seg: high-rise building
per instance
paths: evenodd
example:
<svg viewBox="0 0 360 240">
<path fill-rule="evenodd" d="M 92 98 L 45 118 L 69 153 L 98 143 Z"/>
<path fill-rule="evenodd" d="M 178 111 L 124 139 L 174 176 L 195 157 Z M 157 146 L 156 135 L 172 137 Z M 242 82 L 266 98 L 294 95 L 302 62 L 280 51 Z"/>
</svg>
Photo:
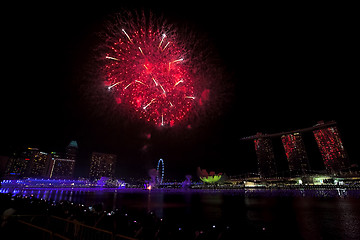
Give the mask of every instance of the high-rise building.
<svg viewBox="0 0 360 240">
<path fill-rule="evenodd" d="M 254 139 L 255 147 L 258 163 L 258 170 L 260 177 L 264 178 L 276 176 L 276 167 L 274 154 L 272 146 L 271 139 L 269 138 L 264 138 L 261 133 L 257 133 L 257 137 L 259 137 Z"/>
<path fill-rule="evenodd" d="M 8 160 L 5 171 L 5 176 L 10 177 L 21 177 L 25 176 L 26 171 L 28 167 L 30 160 L 30 158 L 26 157 L 25 157 L 23 153 L 18 153 L 16 152 L 11 155 Z"/>
<path fill-rule="evenodd" d="M 71 141 L 69 145 L 66 147 L 65 156 L 63 156 L 67 159 L 75 160 L 75 162 L 78 156 L 78 145 L 76 141 Z"/>
<path fill-rule="evenodd" d="M 90 178 L 95 179 L 99 179 L 102 177 L 114 177 L 116 160 L 116 155 L 103 153 L 93 152 L 91 158 L 90 174 Z"/>
<path fill-rule="evenodd" d="M 282 141 L 286 156 L 288 161 L 290 173 L 296 175 L 300 174 L 304 174 L 308 169 L 309 171 L 309 163 L 302 136 L 300 133 L 296 132 L 294 133 L 290 133 L 286 135 L 282 135 L 281 139 Z"/>
<path fill-rule="evenodd" d="M 51 158 L 50 165 L 48 169 L 47 176 L 49 178 L 66 179 L 70 179 L 73 177 L 75 164 L 78 157 L 78 145 L 76 141 L 71 141 L 65 150 L 65 153 L 51 152 Z"/>
<path fill-rule="evenodd" d="M 73 176 L 75 164 L 75 160 L 71 159 L 62 158 L 60 155 L 55 152 L 51 152 L 51 163 L 48 172 L 48 178 L 65 179 L 71 179 Z"/>
<path fill-rule="evenodd" d="M 12 175 L 18 177 L 39 177 L 43 178 L 46 177 L 47 170 L 49 166 L 50 162 L 50 155 L 44 152 L 41 152 L 38 148 L 34 148 L 28 147 L 25 151 L 14 153 L 9 159 L 6 170 L 5 174 L 8 176 Z"/>
<path fill-rule="evenodd" d="M 50 161 L 50 154 L 43 152 L 39 151 L 39 149 L 35 148 L 28 148 L 27 152 L 26 153 L 27 158 L 24 158 L 30 160 L 26 173 L 27 176 L 36 177 L 42 177 L 40 178 L 46 177 L 46 174 L 49 167 Z"/>
<path fill-rule="evenodd" d="M 19 153 L 14 153 L 9 159 L 6 169 L 5 174 L 6 176 L 23 177 L 46 178 L 64 178 L 68 179 L 73 177 L 74 168 L 78 153 L 77 143 L 73 141 L 67 146 L 65 154 L 52 152 L 51 154 L 46 153 L 41 151 L 37 148 L 28 147 L 26 150 Z"/>
<path fill-rule="evenodd" d="M 338 129 L 336 126 L 330 126 L 313 131 L 319 149 L 322 156 L 325 167 L 328 172 L 335 173 L 339 172 L 344 169 L 348 169 L 350 166 L 348 159 L 347 154 L 342 143 Z M 323 123 L 320 123 L 316 126 L 320 125 Z"/>
</svg>

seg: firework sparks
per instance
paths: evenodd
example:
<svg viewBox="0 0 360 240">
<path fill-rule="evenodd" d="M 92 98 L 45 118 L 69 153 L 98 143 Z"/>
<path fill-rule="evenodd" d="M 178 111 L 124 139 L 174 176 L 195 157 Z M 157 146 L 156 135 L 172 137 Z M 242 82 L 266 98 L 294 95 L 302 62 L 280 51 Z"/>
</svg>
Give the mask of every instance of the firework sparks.
<svg viewBox="0 0 360 240">
<path fill-rule="evenodd" d="M 113 84 L 109 86 L 108 85 L 108 90 L 112 90 L 110 89 L 114 87 L 117 85 L 121 83 L 119 82 L 117 82 Z"/>
<path fill-rule="evenodd" d="M 131 43 L 132 43 L 132 40 L 124 29 L 122 29 L 122 31 L 126 36 Z"/>
<path fill-rule="evenodd" d="M 166 34 L 163 34 L 160 42 L 158 47 L 159 49 L 163 41 L 166 36 Z"/>
<path fill-rule="evenodd" d="M 169 41 L 162 50 L 163 51 L 167 48 L 170 43 Z"/>
<path fill-rule="evenodd" d="M 154 100 L 155 102 L 155 98 L 151 100 L 147 105 L 142 108 L 145 110 L 147 110 L 145 109 L 153 103 Z"/>
<path fill-rule="evenodd" d="M 107 40 L 106 45 L 105 64 L 104 68 L 107 88 L 115 93 L 115 97 L 121 104 L 125 104 L 131 108 L 138 117 L 159 126 L 172 126 L 177 123 L 182 121 L 192 109 L 196 101 L 190 101 L 195 99 L 194 80 L 188 65 L 184 63 L 184 56 L 188 54 L 188 50 L 185 43 L 178 41 L 175 30 L 165 34 L 163 31 L 166 27 L 153 24 L 146 25 L 144 21 L 135 21 L 130 18 L 127 28 L 115 28 L 122 31 L 113 31 Z"/>
<path fill-rule="evenodd" d="M 113 57 L 107 56 L 104 58 L 113 60 L 117 61 L 121 61 L 118 59 Z"/>
<path fill-rule="evenodd" d="M 209 54 L 204 51 L 205 47 L 204 41 L 198 38 L 198 35 L 193 32 L 183 31 L 173 25 L 167 24 L 163 18 L 156 18 L 153 14 L 127 14 L 117 15 L 107 23 L 99 49 L 100 49 L 102 75 L 104 84 L 114 97 L 117 103 L 122 105 L 121 111 L 131 116 L 145 121 L 156 126 L 166 126 L 170 127 L 180 124 L 188 125 L 188 120 L 199 119 L 200 114 L 204 113 L 203 109 L 210 109 L 208 102 L 210 102 L 209 95 L 204 93 L 204 89 L 209 89 L 209 84 L 219 76 L 215 68 L 208 64 Z M 217 91 L 222 87 L 217 85 Z M 215 109 L 212 104 L 211 109 Z"/>
</svg>

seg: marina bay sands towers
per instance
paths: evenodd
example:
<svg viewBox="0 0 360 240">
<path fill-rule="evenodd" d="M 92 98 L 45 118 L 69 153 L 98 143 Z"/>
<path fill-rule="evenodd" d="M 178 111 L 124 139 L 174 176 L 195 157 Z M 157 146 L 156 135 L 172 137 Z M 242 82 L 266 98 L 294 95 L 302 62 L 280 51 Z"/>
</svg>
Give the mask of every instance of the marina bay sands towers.
<svg viewBox="0 0 360 240">
<path fill-rule="evenodd" d="M 337 173 L 342 170 L 346 169 L 350 166 L 346 152 L 344 148 L 335 121 L 325 123 L 320 122 L 312 127 L 293 131 L 273 134 L 267 134 L 257 133 L 256 135 L 244 138 L 241 140 L 254 140 L 255 148 L 257 159 L 259 175 L 264 178 L 276 176 L 276 164 L 272 144 L 272 138 L 277 137 L 281 137 L 282 144 L 287 158 L 289 169 L 291 175 L 298 175 L 305 174 L 310 168 L 309 162 L 302 135 L 303 132 L 313 131 L 313 133 L 323 160 L 326 170 L 330 173 Z"/>
<path fill-rule="evenodd" d="M 259 138 L 254 139 L 255 148 L 258 161 L 258 171 L 260 176 L 263 177 L 268 177 L 275 176 L 276 174 L 276 169 L 275 160 L 271 139 L 269 138 L 264 138 L 261 133 L 256 134 Z"/>
<path fill-rule="evenodd" d="M 331 126 L 331 127 L 319 129 L 314 131 L 314 135 L 325 165 L 326 169 L 332 172 L 336 172 L 342 169 L 348 168 L 350 164 L 345 150 L 340 137 L 339 132 L 336 126 Z"/>
<path fill-rule="evenodd" d="M 302 136 L 300 133 L 296 132 L 297 133 L 290 133 L 286 135 L 282 135 L 281 138 L 289 166 L 289 169 L 292 174 L 297 174 L 295 175 L 303 174 L 308 170 L 310 170 L 309 163 Z"/>
</svg>

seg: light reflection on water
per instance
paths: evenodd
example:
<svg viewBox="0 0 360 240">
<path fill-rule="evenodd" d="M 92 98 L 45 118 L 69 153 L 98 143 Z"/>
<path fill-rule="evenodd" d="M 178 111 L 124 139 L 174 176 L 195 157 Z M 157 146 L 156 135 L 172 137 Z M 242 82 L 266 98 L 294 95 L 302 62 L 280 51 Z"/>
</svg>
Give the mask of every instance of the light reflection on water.
<svg viewBox="0 0 360 240">
<path fill-rule="evenodd" d="M 345 198 L 349 197 L 356 198 L 360 198 L 360 190 L 348 190 L 344 188 L 326 189 L 316 189 L 306 190 L 302 189 L 294 190 L 269 190 L 257 189 L 235 190 L 154 190 L 150 191 L 142 189 L 101 189 L 79 188 L 74 188 L 70 189 L 66 188 L 61 189 L 41 188 L 0 188 L 0 193 L 9 193 L 13 195 L 30 196 L 47 200 L 60 201 L 70 201 L 76 203 L 80 203 L 89 199 L 98 200 L 102 200 L 109 197 L 113 198 L 112 207 L 116 207 L 116 199 L 118 194 L 134 194 L 146 196 L 148 209 L 155 206 L 161 208 L 171 206 L 171 202 L 167 202 L 164 206 L 164 198 L 168 195 L 181 195 L 184 197 L 185 203 L 190 203 L 194 195 L 200 195 L 199 201 L 205 205 L 223 205 L 223 195 L 242 196 L 246 198 L 261 197 L 304 197 L 327 198 Z"/>
<path fill-rule="evenodd" d="M 146 212 L 153 211 L 158 217 L 167 219 L 171 222 L 184 224 L 197 225 L 205 223 L 214 226 L 220 224 L 239 229 L 247 230 L 276 232 L 281 234 L 290 233 L 305 239 L 339 238 L 346 239 L 360 239 L 360 190 L 350 190 L 341 188 L 329 190 L 325 189 L 315 190 L 304 189 L 300 190 L 266 190 L 252 189 L 229 191 L 191 190 L 185 191 L 167 190 L 119 189 L 21 189 L 0 188 L 0 193 L 7 193 L 15 195 L 30 196 L 58 202 L 64 200 L 89 206 L 101 203 L 107 211 L 118 209 L 126 209 L 131 212 Z"/>
</svg>

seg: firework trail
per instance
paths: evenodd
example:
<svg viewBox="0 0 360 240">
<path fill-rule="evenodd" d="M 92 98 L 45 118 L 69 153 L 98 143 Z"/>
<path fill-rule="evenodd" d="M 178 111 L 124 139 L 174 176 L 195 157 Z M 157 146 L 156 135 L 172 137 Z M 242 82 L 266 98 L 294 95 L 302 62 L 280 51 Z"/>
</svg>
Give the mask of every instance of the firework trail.
<svg viewBox="0 0 360 240">
<path fill-rule="evenodd" d="M 117 103 L 125 105 L 133 115 L 157 126 L 173 126 L 183 122 L 196 111 L 197 105 L 201 105 L 209 99 L 209 94 L 204 94 L 204 90 L 209 92 L 201 82 L 206 74 L 202 69 L 207 69 L 202 66 L 200 58 L 204 56 L 199 53 L 198 42 L 190 35 L 186 36 L 180 34 L 178 29 L 168 23 L 162 18 L 156 18 L 150 13 L 148 17 L 143 13 L 128 13 L 121 15 L 117 15 L 106 24 L 107 27 L 103 34 L 100 55 L 104 84 L 109 92 L 113 93 Z"/>
</svg>

